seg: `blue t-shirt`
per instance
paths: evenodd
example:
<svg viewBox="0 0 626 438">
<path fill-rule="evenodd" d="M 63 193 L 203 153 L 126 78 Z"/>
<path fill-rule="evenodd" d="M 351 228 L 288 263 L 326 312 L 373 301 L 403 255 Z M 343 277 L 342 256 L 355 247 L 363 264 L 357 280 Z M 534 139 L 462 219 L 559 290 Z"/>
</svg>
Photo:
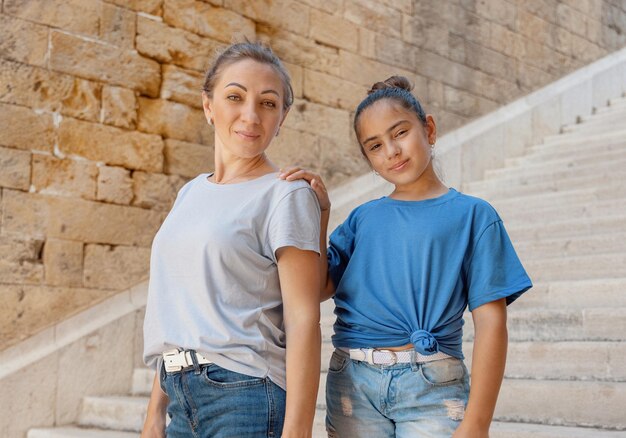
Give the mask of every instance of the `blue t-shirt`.
<svg viewBox="0 0 626 438">
<path fill-rule="evenodd" d="M 337 319 L 334 328 L 333 343 L 335 347 L 360 348 L 403 346 L 411 342 L 421 354 L 433 354 L 440 351 L 462 359 L 462 331 L 464 310 L 469 305 L 470 311 L 486 303 L 505 298 L 508 305 L 532 286 L 531 282 L 515 252 L 498 214 L 487 202 L 450 189 L 447 193 L 437 198 L 420 201 L 401 201 L 386 197 L 371 201 L 356 208 L 343 223 L 331 234 L 328 252 L 329 273 L 336 287 L 335 302 Z"/>
</svg>

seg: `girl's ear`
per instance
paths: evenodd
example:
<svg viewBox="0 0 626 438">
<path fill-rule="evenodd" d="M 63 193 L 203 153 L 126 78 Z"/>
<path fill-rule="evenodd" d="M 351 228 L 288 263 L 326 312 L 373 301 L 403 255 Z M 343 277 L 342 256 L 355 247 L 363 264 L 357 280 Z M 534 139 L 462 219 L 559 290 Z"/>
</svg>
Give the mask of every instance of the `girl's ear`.
<svg viewBox="0 0 626 438">
<path fill-rule="evenodd" d="M 202 93 L 202 97 L 203 109 L 207 122 L 211 125 L 213 125 L 212 102 L 212 99 L 203 91 Z"/>
<path fill-rule="evenodd" d="M 434 145 L 436 141 L 437 133 L 435 121 L 432 115 L 428 114 L 427 116 L 426 114 L 426 120 L 425 129 L 428 141 L 430 145 Z"/>
</svg>

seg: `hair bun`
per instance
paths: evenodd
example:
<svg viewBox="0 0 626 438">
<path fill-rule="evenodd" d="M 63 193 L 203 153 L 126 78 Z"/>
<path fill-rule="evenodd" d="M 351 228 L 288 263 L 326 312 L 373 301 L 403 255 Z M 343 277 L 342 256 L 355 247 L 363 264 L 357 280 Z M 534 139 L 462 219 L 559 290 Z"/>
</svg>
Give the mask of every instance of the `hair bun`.
<svg viewBox="0 0 626 438">
<path fill-rule="evenodd" d="M 388 78 L 382 82 L 378 82 L 374 83 L 370 89 L 367 94 L 372 94 L 378 90 L 390 88 L 399 88 L 410 92 L 413 88 L 412 84 L 409 81 L 406 77 L 394 75 Z"/>
</svg>

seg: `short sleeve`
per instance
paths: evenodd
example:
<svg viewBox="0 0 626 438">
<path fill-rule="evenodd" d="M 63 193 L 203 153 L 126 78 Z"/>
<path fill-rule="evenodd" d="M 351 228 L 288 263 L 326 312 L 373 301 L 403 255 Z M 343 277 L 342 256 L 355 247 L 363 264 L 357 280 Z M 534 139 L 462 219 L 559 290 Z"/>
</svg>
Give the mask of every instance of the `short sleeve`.
<svg viewBox="0 0 626 438">
<path fill-rule="evenodd" d="M 300 249 L 313 251 L 319 254 L 320 226 L 320 207 L 313 190 L 307 187 L 292 190 L 280 200 L 271 214 L 268 227 L 267 242 L 273 261 L 276 262 L 275 252 L 281 247 L 292 246 Z"/>
<path fill-rule="evenodd" d="M 480 236 L 468 261 L 466 273 L 469 308 L 470 312 L 482 305 L 502 298 L 506 298 L 507 305 L 511 303 L 533 286 L 517 255 L 501 220 L 498 220 L 487 227 Z"/>
<path fill-rule="evenodd" d="M 337 287 L 342 278 L 352 254 L 354 246 L 355 233 L 351 226 L 353 219 L 353 215 L 350 215 L 343 223 L 334 230 L 329 239 L 329 243 L 327 251 L 328 267 L 328 273 L 333 282 L 334 286 Z"/>
</svg>

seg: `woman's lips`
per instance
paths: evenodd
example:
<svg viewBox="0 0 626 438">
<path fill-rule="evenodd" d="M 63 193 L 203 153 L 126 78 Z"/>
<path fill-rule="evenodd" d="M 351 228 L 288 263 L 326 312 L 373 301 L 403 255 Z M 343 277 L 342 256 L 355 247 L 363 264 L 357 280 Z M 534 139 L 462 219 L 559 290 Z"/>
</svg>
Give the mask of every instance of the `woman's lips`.
<svg viewBox="0 0 626 438">
<path fill-rule="evenodd" d="M 247 140 L 254 140 L 260 137 L 260 134 L 250 133 L 252 132 L 240 131 L 236 131 L 237 135 L 238 135 L 244 139 Z"/>
</svg>

